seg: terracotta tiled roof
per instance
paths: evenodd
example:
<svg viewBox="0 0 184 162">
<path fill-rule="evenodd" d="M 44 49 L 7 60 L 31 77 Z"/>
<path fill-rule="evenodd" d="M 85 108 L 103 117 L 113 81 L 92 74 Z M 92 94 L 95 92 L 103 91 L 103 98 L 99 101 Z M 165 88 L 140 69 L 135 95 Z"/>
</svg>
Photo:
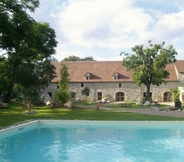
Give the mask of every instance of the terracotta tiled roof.
<svg viewBox="0 0 184 162">
<path fill-rule="evenodd" d="M 169 71 L 170 75 L 169 74 L 169 78 L 165 79 L 165 81 L 178 81 L 178 78 L 177 77 L 175 68 L 174 63 L 170 63 L 172 64 L 169 64 L 166 66 L 166 70 Z"/>
<path fill-rule="evenodd" d="M 133 81 L 132 76 L 132 71 L 127 71 L 125 67 L 122 65 L 122 61 L 70 61 L 64 63 L 68 66 L 68 71 L 70 75 L 70 82 L 131 82 Z M 170 73 L 170 77 L 165 81 L 178 81 L 174 65 L 174 63 L 173 63 L 166 66 L 166 68 Z M 57 76 L 58 77 L 54 78 L 52 82 L 57 82 L 60 80 L 60 76 L 61 63 L 59 62 L 55 62 L 53 63 L 56 68 L 56 72 Z M 179 67 L 179 72 L 184 71 L 182 67 L 184 67 L 184 60 L 180 60 L 175 63 L 176 67 Z M 90 80 L 86 80 L 86 73 L 90 73 Z M 116 80 L 113 75 L 113 74 L 118 73 L 118 79 Z"/>
<path fill-rule="evenodd" d="M 179 73 L 184 73 L 184 60 L 177 60 L 175 64 L 176 68 Z"/>
<path fill-rule="evenodd" d="M 65 62 L 66 66 L 67 64 L 69 75 L 70 73 L 70 82 L 115 82 L 119 81 L 128 82 L 132 81 L 132 73 L 126 71 L 125 67 L 122 66 L 122 61 L 75 61 L 71 62 Z M 57 76 L 53 81 L 53 82 L 57 82 L 60 80 L 59 75 L 60 70 L 59 70 L 61 67 L 60 62 L 55 62 L 53 64 L 56 66 L 56 70 Z M 114 80 L 113 75 L 116 71 L 117 72 L 119 77 L 118 76 L 118 80 Z M 90 75 L 90 80 L 86 80 L 85 74 L 88 72 Z"/>
</svg>

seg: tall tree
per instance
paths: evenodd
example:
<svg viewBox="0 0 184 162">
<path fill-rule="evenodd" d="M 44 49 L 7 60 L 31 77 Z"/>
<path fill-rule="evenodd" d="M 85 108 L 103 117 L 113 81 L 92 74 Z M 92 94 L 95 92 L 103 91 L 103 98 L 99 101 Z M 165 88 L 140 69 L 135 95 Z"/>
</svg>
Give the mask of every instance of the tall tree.
<svg viewBox="0 0 184 162">
<path fill-rule="evenodd" d="M 70 97 L 70 95 L 68 91 L 69 77 L 68 68 L 62 61 L 61 63 L 60 78 L 60 80 L 58 84 L 59 88 L 60 89 L 56 91 L 54 95 L 54 98 L 59 101 L 62 105 L 68 101 Z"/>
<path fill-rule="evenodd" d="M 169 64 L 176 61 L 175 55 L 176 57 L 177 53 L 173 47 L 172 44 L 165 48 L 165 46 L 164 48 L 165 42 L 160 43 L 162 44 L 152 44 L 151 41 L 148 41 L 149 45 L 148 47 L 144 47 L 144 45 L 136 45 L 132 48 L 132 52 L 133 50 L 134 54 L 130 54 L 123 52 L 122 51 L 121 56 L 123 53 L 125 57 L 124 57 L 122 62 L 123 66 L 125 66 L 128 71 L 131 70 L 133 71 L 133 75 L 132 75 L 134 82 L 138 85 L 144 84 L 146 87 L 146 100 L 150 100 L 150 88 L 151 84 L 154 85 L 158 86 L 163 83 L 165 83 L 164 79 L 168 78 L 170 74 L 169 73 L 165 68 L 167 64 Z"/>
<path fill-rule="evenodd" d="M 14 52 L 8 53 L 8 58 L 12 66 L 11 69 L 11 76 L 10 83 L 7 96 L 7 101 L 9 102 L 11 98 L 12 93 L 14 84 L 16 79 L 18 69 L 21 64 L 25 62 L 29 63 L 30 62 L 37 62 L 41 63 L 43 61 L 41 60 L 49 59 L 51 55 L 55 53 L 55 48 L 57 44 L 56 40 L 55 39 L 55 33 L 53 29 L 46 23 L 35 23 L 33 27 L 32 33 L 31 35 L 27 35 L 27 37 L 32 37 L 33 42 L 29 44 L 29 41 L 25 42 L 27 41 L 23 42 L 26 44 L 22 45 L 20 44 L 21 47 L 17 46 L 17 47 Z"/>
<path fill-rule="evenodd" d="M 68 87 L 69 89 L 68 85 L 70 80 L 69 77 L 68 69 L 67 65 L 62 62 L 61 63 L 60 78 L 60 80 L 58 84 L 60 89 L 62 89 L 68 91 Z"/>
<path fill-rule="evenodd" d="M 57 44 L 55 37 L 55 31 L 46 23 L 39 23 L 35 22 L 33 18 L 32 18 L 27 14 L 27 10 L 34 11 L 37 6 L 38 8 L 39 1 L 35 0 L 4 0 L 0 2 L 0 7 L 3 7 L 0 10 L 0 15 L 4 23 L 0 25 L 0 48 L 6 51 L 6 57 L 10 66 L 9 74 L 11 75 L 9 79 L 10 81 L 8 87 L 8 91 L 6 101 L 8 102 L 10 101 L 16 79 L 19 66 L 24 63 L 35 62 L 40 62 L 51 57 L 51 55 L 55 53 L 55 48 Z"/>
<path fill-rule="evenodd" d="M 8 86 L 10 82 L 9 80 L 10 76 L 9 72 L 10 66 L 8 63 L 8 61 L 5 57 L 1 57 L 0 55 L 0 99 L 1 101 L 1 97 L 4 96 L 6 95 L 4 94 L 6 94 L 8 90 Z"/>
<path fill-rule="evenodd" d="M 20 62 L 16 57 L 15 53 L 17 53 L 17 51 L 21 51 L 23 47 L 26 48 L 32 41 L 32 37 L 28 38 L 28 35 L 31 35 L 32 28 L 34 21 L 27 13 L 26 11 L 28 10 L 32 12 L 34 12 L 35 8 L 39 6 L 39 1 L 37 0 L 1 0 L 0 3 L 0 21 L 1 19 L 0 28 L 0 48 L 7 52 L 2 54 L 1 58 L 6 58 L 5 60 L 1 59 L 1 65 L 6 65 L 7 70 L 3 72 L 4 76 L 0 74 L 3 80 L 5 81 L 3 86 L 7 87 L 3 89 L 3 93 L 4 92 L 10 93 L 8 98 L 10 98 L 16 76 L 16 72 L 20 63 Z"/>
<path fill-rule="evenodd" d="M 16 84 L 20 84 L 23 88 L 34 87 L 38 90 L 42 88 L 47 87 L 49 83 L 50 83 L 52 79 L 56 77 L 55 68 L 55 67 L 51 62 L 50 60 L 43 60 L 45 61 L 37 62 L 25 63 L 21 64 L 18 70 L 17 75 Z"/>
<path fill-rule="evenodd" d="M 28 32 L 32 32 L 28 29 L 31 29 L 34 22 L 34 18 L 33 20 L 27 13 L 27 10 L 34 12 L 35 10 L 39 5 L 39 1 L 37 0 L 1 0 L 0 3 L 0 21 L 1 19 L 0 28 L 0 47 L 8 51 L 6 52 L 13 52 L 15 47 L 17 43 L 17 39 L 19 44 L 21 39 L 23 41 L 25 41 L 26 37 L 25 37 Z"/>
</svg>

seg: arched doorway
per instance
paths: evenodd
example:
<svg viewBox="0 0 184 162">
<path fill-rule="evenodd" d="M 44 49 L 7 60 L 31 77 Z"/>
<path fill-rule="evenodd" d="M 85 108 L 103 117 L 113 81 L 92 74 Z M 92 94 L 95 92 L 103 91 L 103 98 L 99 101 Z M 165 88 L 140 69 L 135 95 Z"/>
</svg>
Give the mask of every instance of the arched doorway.
<svg viewBox="0 0 184 162">
<path fill-rule="evenodd" d="M 116 101 L 124 101 L 124 93 L 122 92 L 117 92 L 116 95 Z"/>
<path fill-rule="evenodd" d="M 164 93 L 163 97 L 163 101 L 166 102 L 171 102 L 172 100 L 172 93 L 168 91 Z"/>
</svg>

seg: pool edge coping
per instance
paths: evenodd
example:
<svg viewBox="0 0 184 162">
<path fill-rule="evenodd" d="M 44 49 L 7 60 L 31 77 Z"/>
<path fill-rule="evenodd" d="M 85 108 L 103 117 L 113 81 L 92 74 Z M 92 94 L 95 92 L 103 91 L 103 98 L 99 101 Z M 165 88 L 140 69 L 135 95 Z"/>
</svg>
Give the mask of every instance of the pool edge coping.
<svg viewBox="0 0 184 162">
<path fill-rule="evenodd" d="M 0 133 L 2 132 L 9 131 L 14 129 L 18 129 L 22 127 L 29 126 L 27 125 L 35 124 L 41 122 L 57 122 L 55 121 L 64 122 L 71 122 L 71 123 L 75 122 L 79 123 L 83 122 L 88 123 L 93 123 L 91 122 L 96 123 L 94 122 L 99 123 L 118 123 L 116 122 L 121 123 L 148 123 L 146 124 L 151 123 L 164 123 L 162 124 L 171 123 L 183 123 L 184 125 L 184 121 L 145 121 L 147 120 L 143 121 L 117 121 L 119 120 L 115 121 L 113 121 L 99 120 L 101 121 L 97 120 L 64 120 L 60 119 L 62 120 L 48 119 L 35 119 L 37 120 L 26 121 L 5 127 L 0 129 Z"/>
</svg>

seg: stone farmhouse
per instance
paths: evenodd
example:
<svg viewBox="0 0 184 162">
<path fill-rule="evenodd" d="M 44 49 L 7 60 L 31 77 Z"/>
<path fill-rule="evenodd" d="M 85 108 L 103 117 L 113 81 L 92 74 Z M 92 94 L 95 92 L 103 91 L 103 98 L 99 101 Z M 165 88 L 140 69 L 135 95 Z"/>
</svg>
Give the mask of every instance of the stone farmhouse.
<svg viewBox="0 0 184 162">
<path fill-rule="evenodd" d="M 133 82 L 132 75 L 132 71 L 127 71 L 125 67 L 122 65 L 122 61 L 72 61 L 70 62 L 65 62 L 68 68 L 68 71 L 70 75 L 69 90 L 75 92 L 76 92 L 76 97 L 81 100 L 85 100 L 86 96 L 82 95 L 81 91 L 86 87 L 90 89 L 90 92 L 88 97 L 86 98 L 90 101 L 95 101 L 102 100 L 104 97 L 111 101 L 142 101 L 145 96 L 146 88 L 144 85 L 138 86 Z M 184 81 L 184 60 L 178 60 L 177 62 L 167 65 L 166 68 L 170 73 L 170 78 L 166 79 L 166 83 L 159 86 L 152 85 L 150 94 L 153 100 L 156 100 L 162 102 L 171 102 L 173 95 L 170 89 L 182 86 Z M 56 68 L 57 77 L 53 79 L 49 86 L 43 90 L 51 96 L 58 88 L 58 83 L 60 79 L 60 75 L 61 63 L 59 62 L 55 62 L 53 63 Z"/>
</svg>

